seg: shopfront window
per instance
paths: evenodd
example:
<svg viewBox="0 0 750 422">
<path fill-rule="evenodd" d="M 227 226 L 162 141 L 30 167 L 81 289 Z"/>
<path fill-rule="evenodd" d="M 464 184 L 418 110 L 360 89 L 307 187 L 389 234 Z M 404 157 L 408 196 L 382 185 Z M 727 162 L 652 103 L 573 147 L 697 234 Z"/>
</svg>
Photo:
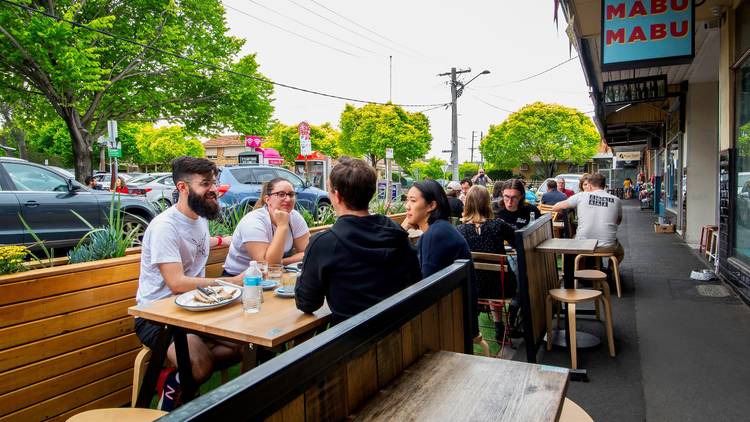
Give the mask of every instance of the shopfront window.
<svg viewBox="0 0 750 422">
<path fill-rule="evenodd" d="M 680 155 L 679 146 L 679 142 L 676 140 L 668 146 L 667 152 L 666 173 L 666 180 L 665 187 L 667 191 L 667 208 L 677 214 L 679 207 L 679 196 L 681 193 L 681 176 L 680 171 L 681 167 L 679 161 Z"/>
<path fill-rule="evenodd" d="M 737 73 L 737 119 L 737 138 L 735 143 L 736 153 L 736 173 L 733 178 L 736 182 L 733 191 L 735 205 L 733 246 L 732 255 L 750 265 L 750 60 L 744 61 Z"/>
</svg>

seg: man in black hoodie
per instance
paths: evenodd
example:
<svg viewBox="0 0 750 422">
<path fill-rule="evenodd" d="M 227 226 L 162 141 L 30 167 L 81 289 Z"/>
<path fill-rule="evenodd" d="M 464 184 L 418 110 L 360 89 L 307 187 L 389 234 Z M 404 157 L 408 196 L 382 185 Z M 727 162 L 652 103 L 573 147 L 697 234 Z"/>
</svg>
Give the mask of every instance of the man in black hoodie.
<svg viewBox="0 0 750 422">
<path fill-rule="evenodd" d="M 338 218 L 330 230 L 317 234 L 310 240 L 304 255 L 302 274 L 295 288 L 296 307 L 304 312 L 312 313 L 321 307 L 326 299 L 333 315 L 333 323 L 335 324 L 355 315 L 421 279 L 421 271 L 416 253 L 411 246 L 406 232 L 388 217 L 377 214 L 371 216 L 367 207 L 376 190 L 377 176 L 373 168 L 362 160 L 344 158 L 332 169 L 329 180 L 329 195 Z"/>
</svg>

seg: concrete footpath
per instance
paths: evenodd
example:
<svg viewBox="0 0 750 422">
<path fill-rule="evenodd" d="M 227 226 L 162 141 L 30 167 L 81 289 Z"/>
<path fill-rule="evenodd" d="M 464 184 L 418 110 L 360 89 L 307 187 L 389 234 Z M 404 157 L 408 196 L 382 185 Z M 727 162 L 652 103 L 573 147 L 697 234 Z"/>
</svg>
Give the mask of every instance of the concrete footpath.
<svg viewBox="0 0 750 422">
<path fill-rule="evenodd" d="M 717 281 L 694 281 L 689 278 L 691 270 L 707 269 L 705 261 L 674 234 L 653 233 L 653 212 L 640 210 L 636 200 L 625 201 L 624 220 L 617 234 L 627 253 L 621 268 L 623 295 L 619 300 L 612 285 L 615 344 L 617 355 L 614 359 L 608 356 L 603 324 L 588 317 L 578 318 L 578 329 L 598 335 L 604 342 L 593 349 L 578 349 L 579 367 L 588 369 L 590 382 L 571 382 L 567 395 L 582 407 L 597 421 L 750 421 L 750 308 L 734 295 L 730 288 Z M 550 352 L 540 351 L 540 363 L 570 367 L 568 349 L 555 348 Z"/>
</svg>

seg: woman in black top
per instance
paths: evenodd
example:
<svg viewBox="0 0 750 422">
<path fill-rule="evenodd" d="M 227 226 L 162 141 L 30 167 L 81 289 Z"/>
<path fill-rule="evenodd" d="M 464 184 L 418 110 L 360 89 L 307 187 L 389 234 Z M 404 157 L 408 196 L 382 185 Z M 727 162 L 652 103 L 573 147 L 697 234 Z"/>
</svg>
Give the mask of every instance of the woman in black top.
<svg viewBox="0 0 750 422">
<path fill-rule="evenodd" d="M 481 252 L 499 254 L 505 254 L 505 241 L 514 246 L 514 231 L 512 227 L 500 219 L 493 219 L 490 196 L 485 187 L 475 185 L 469 191 L 466 197 L 464 212 L 462 219 L 463 223 L 458 227 L 458 231 L 464 236 L 472 252 Z M 512 272 L 505 273 L 502 284 L 498 271 L 476 271 L 479 288 L 479 298 L 489 299 L 512 298 L 516 292 L 516 281 Z M 501 339 L 504 329 L 500 312 L 492 310 L 493 318 L 495 322 L 496 338 Z"/>
</svg>

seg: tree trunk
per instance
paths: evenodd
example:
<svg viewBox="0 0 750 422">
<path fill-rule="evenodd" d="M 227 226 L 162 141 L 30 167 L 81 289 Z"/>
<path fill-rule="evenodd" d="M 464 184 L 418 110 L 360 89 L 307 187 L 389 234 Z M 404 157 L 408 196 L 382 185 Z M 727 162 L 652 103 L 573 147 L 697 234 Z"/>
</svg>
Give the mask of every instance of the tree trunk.
<svg viewBox="0 0 750 422">
<path fill-rule="evenodd" d="M 27 159 L 28 154 L 27 153 L 27 149 L 25 137 L 25 132 L 22 128 L 15 127 L 11 131 L 16 141 L 17 146 L 18 150 L 18 158 Z"/>
<path fill-rule="evenodd" d="M 86 177 L 92 175 L 92 138 L 82 125 L 80 116 L 77 110 L 73 108 L 65 108 L 63 117 L 68 128 L 72 143 L 76 181 L 77 180 L 83 184 Z"/>
</svg>

